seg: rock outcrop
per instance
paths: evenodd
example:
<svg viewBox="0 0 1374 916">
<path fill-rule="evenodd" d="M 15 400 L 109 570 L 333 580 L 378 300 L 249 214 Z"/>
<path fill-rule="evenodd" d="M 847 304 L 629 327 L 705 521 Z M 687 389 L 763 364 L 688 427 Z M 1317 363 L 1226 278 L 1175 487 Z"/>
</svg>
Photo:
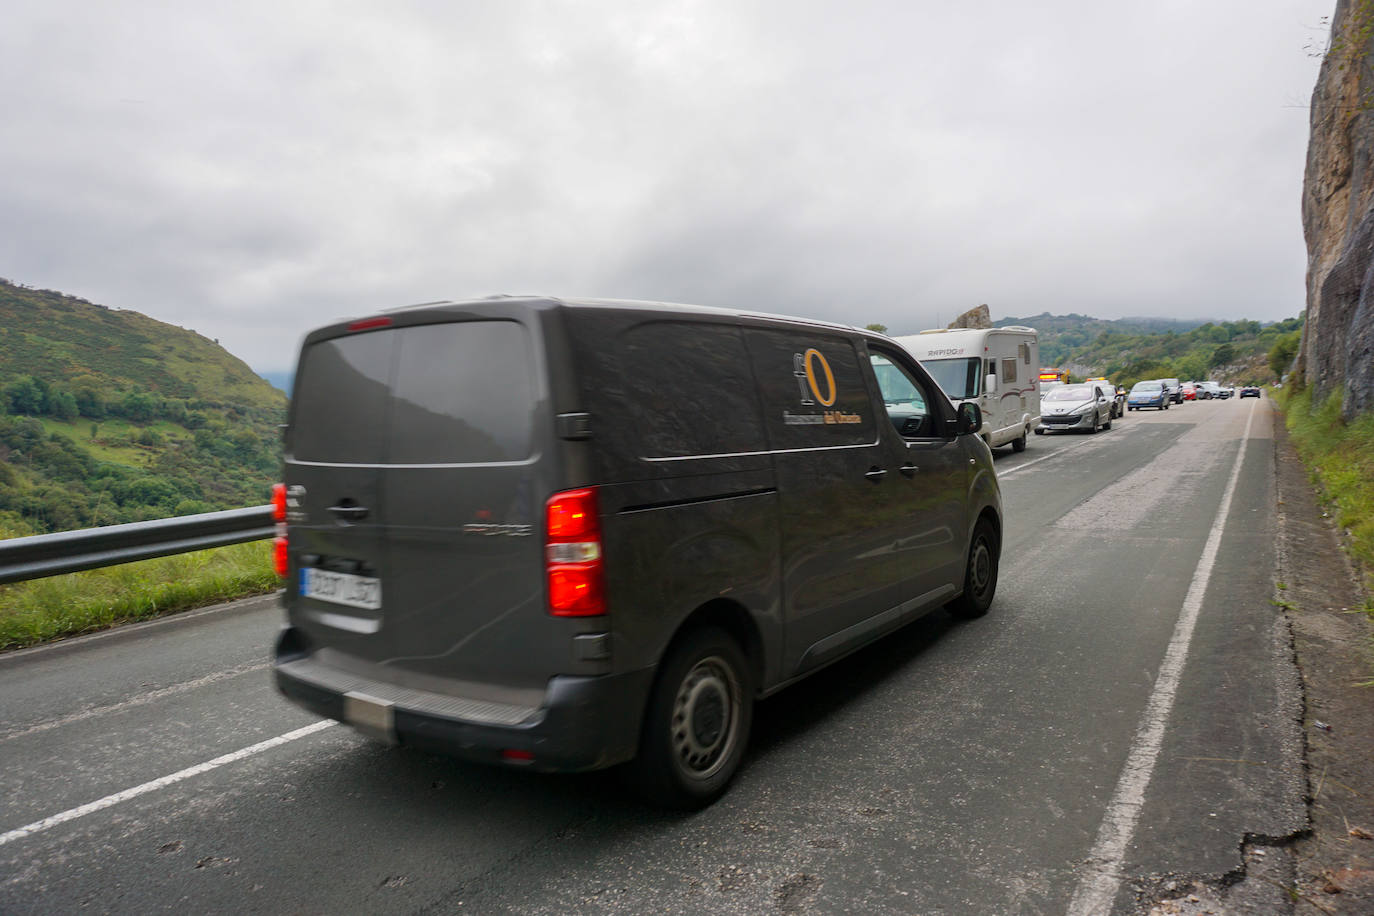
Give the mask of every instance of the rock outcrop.
<svg viewBox="0 0 1374 916">
<path fill-rule="evenodd" d="M 993 325 L 990 316 L 990 310 L 986 304 L 982 304 L 960 315 L 948 325 L 948 329 L 991 329 Z"/>
<path fill-rule="evenodd" d="M 1312 97 L 1310 134 L 1302 206 L 1303 227 L 1308 251 L 1306 322 L 1297 367 L 1318 400 L 1343 387 L 1342 414 L 1348 419 L 1374 410 L 1374 0 L 1338 0 L 1332 22 L 1332 38 Z"/>
</svg>

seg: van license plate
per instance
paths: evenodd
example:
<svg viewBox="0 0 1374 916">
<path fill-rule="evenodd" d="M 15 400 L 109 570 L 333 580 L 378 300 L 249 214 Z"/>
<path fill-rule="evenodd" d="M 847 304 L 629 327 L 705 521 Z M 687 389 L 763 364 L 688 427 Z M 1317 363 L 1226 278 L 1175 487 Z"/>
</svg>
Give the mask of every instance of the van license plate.
<svg viewBox="0 0 1374 916">
<path fill-rule="evenodd" d="M 381 609 L 381 586 L 380 579 L 307 567 L 300 570 L 299 594 L 316 600 L 369 610 Z"/>
</svg>

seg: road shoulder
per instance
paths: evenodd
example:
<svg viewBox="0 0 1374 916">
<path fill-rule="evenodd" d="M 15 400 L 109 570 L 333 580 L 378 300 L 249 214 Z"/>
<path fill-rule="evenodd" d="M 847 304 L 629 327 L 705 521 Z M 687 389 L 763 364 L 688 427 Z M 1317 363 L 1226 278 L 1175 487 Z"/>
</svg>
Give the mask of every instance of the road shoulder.
<svg viewBox="0 0 1374 916">
<path fill-rule="evenodd" d="M 1297 913 L 1369 914 L 1374 911 L 1374 687 L 1355 686 L 1374 675 L 1374 654 L 1370 650 L 1370 619 L 1358 610 L 1363 602 L 1359 575 L 1340 546 L 1340 534 L 1325 513 L 1281 421 L 1276 422 L 1276 474 L 1280 515 L 1280 581 L 1287 587 L 1277 590 L 1291 623 L 1297 660 L 1303 680 L 1306 708 L 1304 723 L 1310 802 L 1311 831 L 1297 842 Z"/>
</svg>

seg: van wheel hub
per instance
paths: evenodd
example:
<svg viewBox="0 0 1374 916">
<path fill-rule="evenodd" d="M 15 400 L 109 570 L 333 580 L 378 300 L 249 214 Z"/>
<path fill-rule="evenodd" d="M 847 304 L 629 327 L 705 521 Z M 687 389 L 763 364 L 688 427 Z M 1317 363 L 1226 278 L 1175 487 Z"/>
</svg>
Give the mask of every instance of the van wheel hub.
<svg viewBox="0 0 1374 916">
<path fill-rule="evenodd" d="M 970 560 L 970 578 L 973 591 L 980 596 L 986 592 L 992 578 L 992 561 L 991 552 L 985 539 L 979 538 L 975 545 Z"/>
<path fill-rule="evenodd" d="M 740 694 L 739 685 L 731 672 L 720 658 L 708 658 L 700 661 L 685 677 L 677 693 L 672 722 L 672 738 L 675 754 L 684 770 L 699 778 L 710 776 L 723 762 L 732 746 L 738 720 Z"/>
</svg>

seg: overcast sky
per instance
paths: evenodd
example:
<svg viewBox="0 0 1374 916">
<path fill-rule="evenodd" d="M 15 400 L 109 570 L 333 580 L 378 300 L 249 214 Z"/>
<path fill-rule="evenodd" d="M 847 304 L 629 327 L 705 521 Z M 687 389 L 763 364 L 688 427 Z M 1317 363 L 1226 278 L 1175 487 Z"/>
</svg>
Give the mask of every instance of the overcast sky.
<svg viewBox="0 0 1374 916">
<path fill-rule="evenodd" d="M 655 299 L 766 310 L 916 332 L 986 302 L 995 317 L 1076 312 L 1107 318 L 1143 315 L 1281 320 L 1303 309 L 1305 256 L 1299 213 L 1310 98 L 1334 0 L 1160 0 L 1132 4 L 1098 0 L 817 2 L 342 2 L 5 0 L 0 43 L 0 277 L 151 315 L 213 337 L 260 372 L 288 369 L 304 332 L 332 319 L 415 302 L 507 293 Z"/>
</svg>

